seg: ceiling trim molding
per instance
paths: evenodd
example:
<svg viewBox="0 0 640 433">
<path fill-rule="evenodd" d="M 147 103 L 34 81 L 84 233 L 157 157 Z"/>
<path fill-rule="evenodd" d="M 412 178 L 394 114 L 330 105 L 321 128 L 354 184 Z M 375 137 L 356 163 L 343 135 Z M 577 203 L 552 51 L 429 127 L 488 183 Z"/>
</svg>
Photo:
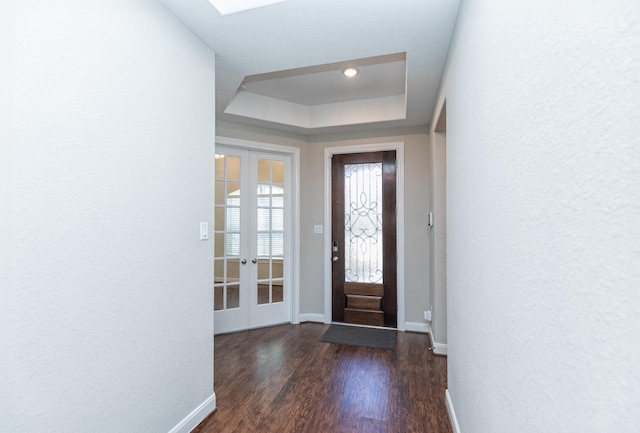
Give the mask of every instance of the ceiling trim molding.
<svg viewBox="0 0 640 433">
<path fill-rule="evenodd" d="M 370 123 L 406 119 L 406 100 L 405 95 L 398 95 L 360 100 L 309 106 L 244 91 L 238 93 L 225 110 L 224 113 L 263 121 L 309 129 Z"/>
</svg>

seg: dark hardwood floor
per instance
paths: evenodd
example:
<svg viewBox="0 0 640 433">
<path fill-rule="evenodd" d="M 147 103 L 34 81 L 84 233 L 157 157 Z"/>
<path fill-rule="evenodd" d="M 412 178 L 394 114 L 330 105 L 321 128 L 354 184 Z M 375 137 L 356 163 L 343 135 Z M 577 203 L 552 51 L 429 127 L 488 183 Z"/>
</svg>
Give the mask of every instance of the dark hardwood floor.
<svg viewBox="0 0 640 433">
<path fill-rule="evenodd" d="M 200 424 L 193 433 L 255 432 L 302 433 L 409 432 L 452 433 L 445 404 L 446 374 L 446 358 L 434 355 L 428 350 L 429 340 L 427 334 L 398 333 L 395 351 L 332 344 L 318 341 L 328 326 L 308 323 L 300 325 L 285 325 L 242 332 L 215 337 L 215 390 L 217 398 L 217 410 Z"/>
</svg>

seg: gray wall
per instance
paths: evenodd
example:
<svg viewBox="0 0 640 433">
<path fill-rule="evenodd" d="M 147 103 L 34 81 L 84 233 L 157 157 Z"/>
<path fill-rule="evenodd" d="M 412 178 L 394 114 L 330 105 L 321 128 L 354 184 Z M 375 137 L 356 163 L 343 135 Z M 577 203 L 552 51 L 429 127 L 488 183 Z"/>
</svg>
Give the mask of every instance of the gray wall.
<svg viewBox="0 0 640 433">
<path fill-rule="evenodd" d="M 436 353 L 441 353 L 444 346 L 447 342 L 447 308 L 446 301 L 447 287 L 446 274 L 447 270 L 446 263 L 446 140 L 446 134 L 433 132 L 430 136 L 430 167 L 432 171 L 432 187 L 430 195 L 430 209 L 433 213 L 433 227 L 430 233 L 430 280 L 431 284 L 430 301 L 432 312 L 431 331 Z"/>
<path fill-rule="evenodd" d="M 429 300 L 428 283 L 429 279 L 428 238 L 428 229 L 427 224 L 429 171 L 427 166 L 429 145 L 427 134 L 412 134 L 353 139 L 334 139 L 330 141 L 314 142 L 308 146 L 307 166 L 308 170 L 306 196 L 315 198 L 303 211 L 302 244 L 311 246 L 306 254 L 308 267 L 312 274 L 306 282 L 306 296 L 302 297 L 302 310 L 317 313 L 323 313 L 324 280 L 322 270 L 324 254 L 323 236 L 313 234 L 313 224 L 323 224 L 324 215 L 324 148 L 368 144 L 398 142 L 405 142 L 405 238 L 404 243 L 405 265 L 405 321 L 424 324 L 423 311 L 428 308 Z"/>
<path fill-rule="evenodd" d="M 640 194 L 639 97 L 640 3 L 636 1 L 596 2 L 515 2 L 478 0 L 462 2 L 445 80 L 447 115 L 448 388 L 462 433 L 542 432 L 633 433 L 640 427 L 640 348 L 638 344 L 640 327 Z"/>
<path fill-rule="evenodd" d="M 406 318 L 408 322 L 424 324 L 423 311 L 429 307 L 429 255 L 427 219 L 428 209 L 428 193 L 431 180 L 428 167 L 429 149 L 429 136 L 425 133 L 412 131 L 402 134 L 395 131 L 391 134 L 380 133 L 366 138 L 356 138 L 348 136 L 316 137 L 312 139 L 293 135 L 282 136 L 280 133 L 261 128 L 244 126 L 227 122 L 218 122 L 217 133 L 221 136 L 293 146 L 301 148 L 301 240 L 300 313 L 324 314 L 324 235 L 314 233 L 313 226 L 317 224 L 324 224 L 324 149 L 328 147 L 405 141 L 405 223 L 406 239 L 404 245 L 405 258 Z"/>
</svg>

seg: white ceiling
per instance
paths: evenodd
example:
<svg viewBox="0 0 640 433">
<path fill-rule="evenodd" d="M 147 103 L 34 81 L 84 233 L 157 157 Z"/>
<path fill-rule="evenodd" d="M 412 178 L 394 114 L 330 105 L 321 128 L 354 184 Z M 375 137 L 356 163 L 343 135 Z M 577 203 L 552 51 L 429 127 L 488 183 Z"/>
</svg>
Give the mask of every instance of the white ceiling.
<svg viewBox="0 0 640 433">
<path fill-rule="evenodd" d="M 430 122 L 460 0 L 290 0 L 229 15 L 222 16 L 208 0 L 161 0 L 164 5 L 216 53 L 216 107 L 218 119 L 259 126 L 306 135 L 358 131 L 376 128 L 426 126 Z M 331 117 L 323 110 L 323 118 L 334 117 L 333 121 L 324 123 L 321 118 L 304 123 L 289 122 L 279 114 L 263 117 L 252 113 L 260 110 L 240 111 L 241 102 L 233 99 L 241 93 L 249 94 L 278 104 L 267 104 L 272 111 L 284 104 L 297 104 L 313 113 L 319 112 L 318 106 L 339 108 Z M 384 97 L 398 97 L 406 91 L 406 106 L 388 118 L 366 114 L 367 100 L 384 101 Z M 339 73 L 342 67 L 365 59 L 356 78 L 348 80 Z M 362 112 L 350 121 L 336 122 L 348 104 Z M 365 58 L 380 57 L 381 62 L 367 62 Z M 243 81 L 247 84 L 245 92 L 237 92 Z M 404 60 L 398 60 L 399 55 L 406 56 L 406 73 Z"/>
</svg>

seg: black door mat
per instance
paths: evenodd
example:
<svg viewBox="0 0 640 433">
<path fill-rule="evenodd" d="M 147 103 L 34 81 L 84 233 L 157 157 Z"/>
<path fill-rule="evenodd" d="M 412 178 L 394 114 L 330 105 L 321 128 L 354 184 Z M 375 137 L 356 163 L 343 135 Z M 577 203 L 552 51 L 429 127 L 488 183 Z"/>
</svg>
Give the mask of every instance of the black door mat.
<svg viewBox="0 0 640 433">
<path fill-rule="evenodd" d="M 341 325 L 330 325 L 330 326 L 319 341 L 325 342 L 356 346 L 361 346 L 389 350 L 394 350 L 395 346 L 396 334 L 395 330 L 380 329 Z"/>
</svg>

